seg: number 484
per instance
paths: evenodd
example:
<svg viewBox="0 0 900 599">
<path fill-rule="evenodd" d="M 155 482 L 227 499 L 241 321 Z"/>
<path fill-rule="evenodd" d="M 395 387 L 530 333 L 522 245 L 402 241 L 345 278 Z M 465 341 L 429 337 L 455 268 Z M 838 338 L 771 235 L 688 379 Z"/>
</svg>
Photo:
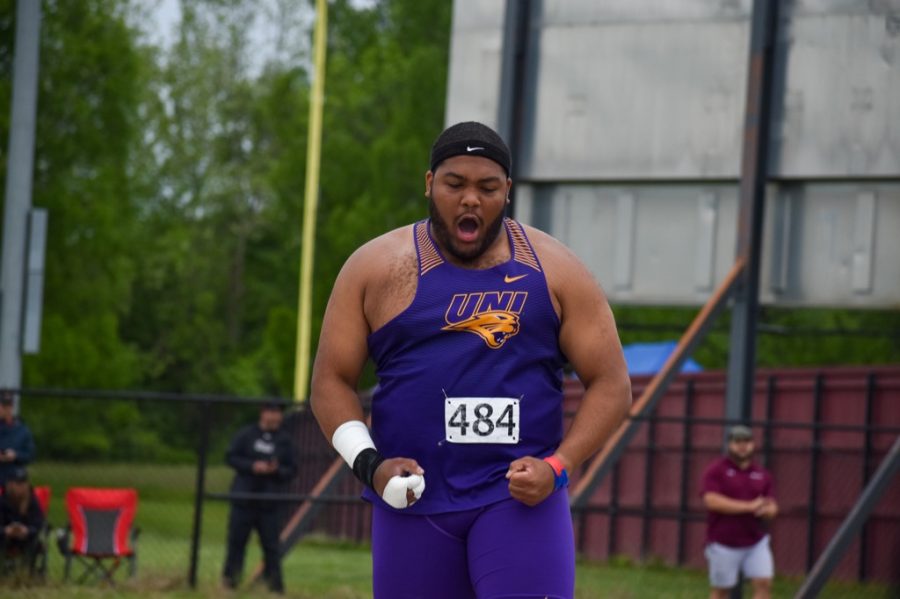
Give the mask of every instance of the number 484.
<svg viewBox="0 0 900 599">
<path fill-rule="evenodd" d="M 513 405 L 507 404 L 498 417 L 494 421 L 494 407 L 488 403 L 480 403 L 475 405 L 473 411 L 474 420 L 470 421 L 466 404 L 460 404 L 448 422 L 449 426 L 460 429 L 460 436 L 466 436 L 471 427 L 473 434 L 482 437 L 490 436 L 497 429 L 506 428 L 506 435 L 513 437 L 516 426 L 514 420 Z"/>
</svg>

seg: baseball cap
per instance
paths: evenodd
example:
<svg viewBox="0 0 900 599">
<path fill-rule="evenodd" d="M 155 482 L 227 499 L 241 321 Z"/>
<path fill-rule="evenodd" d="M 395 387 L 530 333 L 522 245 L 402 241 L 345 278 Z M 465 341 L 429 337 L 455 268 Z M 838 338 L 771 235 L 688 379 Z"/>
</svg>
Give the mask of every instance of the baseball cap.
<svg viewBox="0 0 900 599">
<path fill-rule="evenodd" d="M 12 481 L 23 482 L 28 480 L 28 473 L 25 467 L 15 467 L 11 472 L 7 480 Z"/>
<path fill-rule="evenodd" d="M 276 401 L 265 401 L 260 405 L 260 410 L 265 411 L 284 411 L 285 407 L 284 403 Z"/>
<path fill-rule="evenodd" d="M 728 440 L 752 440 L 753 438 L 752 430 L 748 427 L 743 425 L 735 425 L 730 428 L 728 432 Z"/>
<path fill-rule="evenodd" d="M 12 393 L 4 392 L 0 394 L 0 404 L 5 405 L 10 405 L 14 404 L 14 397 Z"/>
</svg>

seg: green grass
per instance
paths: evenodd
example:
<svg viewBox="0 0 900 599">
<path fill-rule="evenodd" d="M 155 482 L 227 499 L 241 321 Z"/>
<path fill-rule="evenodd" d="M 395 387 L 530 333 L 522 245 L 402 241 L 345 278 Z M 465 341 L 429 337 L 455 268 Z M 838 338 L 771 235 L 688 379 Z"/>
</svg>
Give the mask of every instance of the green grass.
<svg viewBox="0 0 900 599">
<path fill-rule="evenodd" d="M 140 500 L 136 521 L 142 530 L 138 543 L 138 577 L 113 589 L 89 585 L 80 586 L 62 583 L 63 561 L 55 547 L 51 547 L 49 580 L 42 585 L 18 586 L 13 582 L 0 583 L 0 598 L 12 595 L 26 599 L 148 599 L 208 599 L 225 596 L 235 599 L 266 596 L 265 589 L 258 587 L 225 594 L 219 586 L 219 575 L 224 556 L 227 503 L 216 501 L 204 502 L 197 591 L 188 590 L 186 582 L 190 556 L 190 541 L 193 523 L 193 496 L 195 485 L 195 467 L 179 465 L 91 464 L 45 463 L 35 464 L 31 469 L 34 484 L 47 484 L 53 488 L 49 520 L 56 526 L 66 523 L 63 497 L 66 488 L 74 486 L 133 486 L 139 490 Z M 312 537 L 297 545 L 283 561 L 287 597 L 299 599 L 371 599 L 371 558 L 368 548 Z M 606 565 L 579 561 L 577 568 L 576 596 L 580 599 L 604 598 L 621 599 L 706 597 L 708 593 L 706 572 L 655 565 L 636 565 L 625 559 L 617 559 Z M 821 598 L 886 599 L 891 596 L 885 585 L 863 584 L 835 583 L 827 585 Z M 232 474 L 225 466 L 215 466 L 207 471 L 207 491 L 226 491 Z M 803 580 L 777 577 L 775 583 L 774 597 L 792 597 Z M 247 575 L 262 559 L 255 538 L 248 546 Z M 751 597 L 748 587 L 743 596 Z"/>
</svg>

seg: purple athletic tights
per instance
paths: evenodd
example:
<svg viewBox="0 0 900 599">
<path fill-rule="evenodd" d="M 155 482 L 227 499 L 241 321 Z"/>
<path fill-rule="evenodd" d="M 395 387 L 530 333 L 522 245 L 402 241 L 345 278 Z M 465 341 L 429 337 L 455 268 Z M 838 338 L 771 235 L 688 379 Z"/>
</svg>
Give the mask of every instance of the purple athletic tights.
<svg viewBox="0 0 900 599">
<path fill-rule="evenodd" d="M 372 538 L 374 599 L 520 599 L 530 598 L 569 599 L 573 597 L 575 578 L 574 539 L 566 489 L 554 493 L 539 505 L 531 507 L 510 499 L 476 509 L 425 516 L 406 515 L 375 506 L 373 510 Z"/>
</svg>

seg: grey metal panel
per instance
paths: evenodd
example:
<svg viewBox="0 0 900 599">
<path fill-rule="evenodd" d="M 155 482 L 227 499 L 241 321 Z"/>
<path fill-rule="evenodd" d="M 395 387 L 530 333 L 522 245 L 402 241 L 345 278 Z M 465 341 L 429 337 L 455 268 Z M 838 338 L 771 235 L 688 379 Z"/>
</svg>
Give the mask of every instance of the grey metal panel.
<svg viewBox="0 0 900 599">
<path fill-rule="evenodd" d="M 506 3 L 502 0 L 454 0 L 448 76 L 448 98 L 444 124 L 449 125 L 462 121 L 475 120 L 496 127 L 501 75 L 503 24 Z"/>
<path fill-rule="evenodd" d="M 543 1 L 534 96 L 523 137 L 520 175 L 535 180 L 717 179 L 738 177 L 750 0 L 605 0 L 601 2 Z M 786 60 L 783 85 L 779 87 L 772 150 L 772 174 L 784 177 L 894 177 L 900 175 L 900 1 L 797 0 L 783 3 L 781 48 Z M 473 118 L 494 124 L 499 89 L 504 1 L 457 0 L 455 4 L 446 123 Z"/>
<path fill-rule="evenodd" d="M 825 0 L 786 2 L 781 44 L 786 46 L 786 79 L 773 129 L 772 172 L 783 177 L 895 177 L 900 175 L 900 1 L 884 0 L 870 2 Z"/>
<path fill-rule="evenodd" d="M 697 214 L 698 232 L 696 244 L 695 269 L 695 277 L 694 281 L 695 287 L 698 291 L 712 291 L 714 279 L 716 231 L 718 212 L 718 197 L 715 192 L 709 191 L 701 193 L 697 201 Z"/>
<path fill-rule="evenodd" d="M 47 210 L 42 208 L 33 208 L 29 211 L 28 226 L 28 239 L 22 341 L 22 351 L 26 354 L 34 354 L 39 352 L 43 305 L 43 295 L 45 264 L 45 256 L 48 216 Z"/>
<path fill-rule="evenodd" d="M 724 279 L 734 260 L 737 187 L 732 185 L 614 185 L 556 184 L 534 186 L 534 193 L 523 199 L 528 215 L 551 214 L 534 224 L 560 239 L 584 261 L 614 303 L 690 305 L 702 305 L 713 288 Z M 801 306 L 897 307 L 900 289 L 900 183 L 881 182 L 860 184 L 842 183 L 793 184 L 770 188 L 764 234 L 760 294 L 762 303 Z M 708 270 L 710 285 L 700 287 L 698 273 Z"/>
<path fill-rule="evenodd" d="M 875 183 L 820 183 L 790 185 L 780 193 L 790 193 L 793 205 L 789 226 L 790 247 L 784 288 L 761 285 L 762 302 L 783 305 L 865 307 L 896 308 L 900 297 L 900 203 L 900 183 L 879 182 Z M 763 281 L 772 281 L 772 267 L 778 268 L 779 257 L 772 252 L 777 210 L 768 210 L 769 216 L 764 236 Z"/>
<path fill-rule="evenodd" d="M 852 290 L 857 293 L 870 293 L 872 285 L 873 260 L 876 225 L 876 198 L 874 193 L 870 191 L 864 191 L 857 194 L 854 224 L 854 242 L 852 258 Z"/>
<path fill-rule="evenodd" d="M 618 303 L 703 304 L 715 284 L 724 278 L 731 266 L 734 254 L 737 191 L 736 186 L 660 185 L 613 186 L 607 185 L 566 184 L 562 185 L 537 185 L 530 201 L 548 206 L 552 214 L 548 225 L 536 222 L 531 223 L 559 238 L 579 256 L 604 287 L 611 301 Z M 712 283 L 706 288 L 697 288 L 697 255 L 706 255 Z M 530 206 L 527 214 L 539 214 L 543 208 Z"/>
<path fill-rule="evenodd" d="M 638 2 L 634 0 L 590 0 L 581 2 L 569 0 L 545 0 L 544 12 L 548 22 L 556 25 L 575 24 L 591 24 L 599 21 L 609 23 L 628 21 L 652 21 L 656 22 L 691 21 L 739 17 L 746 18 L 750 13 L 753 0 L 642 0 Z"/>
<path fill-rule="evenodd" d="M 617 236 L 614 257 L 614 277 L 613 282 L 616 290 L 629 290 L 632 286 L 632 278 L 634 266 L 634 240 L 636 203 L 634 193 L 630 191 L 622 191 L 616 199 L 616 232 Z"/>
<path fill-rule="evenodd" d="M 534 211 L 534 190 L 533 186 L 526 184 L 517 184 L 514 191 L 516 199 L 516 203 L 515 218 L 523 222 L 530 223 L 534 223 L 536 218 Z"/>
<path fill-rule="evenodd" d="M 556 235 L 580 255 L 616 303 L 698 305 L 723 278 L 734 260 L 737 187 L 723 182 L 738 179 L 751 0 L 543 0 L 541 17 L 532 33 L 538 58 L 526 103 L 516 216 Z M 773 127 L 772 172 L 779 184 L 768 191 L 760 299 L 769 304 L 808 306 L 895 307 L 900 303 L 900 47 L 900 0 L 795 0 L 785 2 L 779 44 L 787 59 L 779 66 Z M 456 0 L 447 123 L 475 117 L 491 124 L 496 116 L 504 0 Z"/>
<path fill-rule="evenodd" d="M 785 190 L 774 198 L 773 215 L 774 222 L 770 247 L 771 265 L 769 273 L 770 286 L 774 293 L 783 293 L 788 287 L 789 260 L 791 253 L 791 229 L 793 210 L 793 197 L 790 190 Z"/>
<path fill-rule="evenodd" d="M 658 0 L 642 2 L 640 11 L 630 3 L 565 2 L 558 0 L 545 2 L 535 89 L 537 115 L 526 118 L 534 127 L 524 133 L 521 175 L 532 180 L 574 180 L 671 178 L 737 178 L 740 161 L 741 127 L 748 42 L 747 3 L 681 2 Z M 684 4 L 692 18 L 674 18 Z"/>
</svg>

